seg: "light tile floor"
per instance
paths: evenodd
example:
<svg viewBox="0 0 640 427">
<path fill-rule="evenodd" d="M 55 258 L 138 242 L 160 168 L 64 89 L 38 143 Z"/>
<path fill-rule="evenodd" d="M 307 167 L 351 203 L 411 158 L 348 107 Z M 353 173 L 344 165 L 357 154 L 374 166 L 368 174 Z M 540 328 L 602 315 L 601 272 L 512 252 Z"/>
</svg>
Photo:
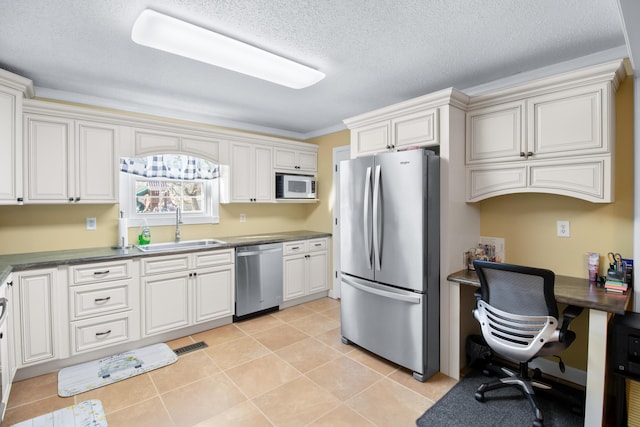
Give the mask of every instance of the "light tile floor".
<svg viewBox="0 0 640 427">
<path fill-rule="evenodd" d="M 439 373 L 424 383 L 413 380 L 410 371 L 392 364 L 354 346 L 342 344 L 340 340 L 340 308 L 338 300 L 325 298 L 274 313 L 174 340 L 168 343 L 173 349 L 204 340 L 209 347 L 180 356 L 175 364 L 101 388 L 68 398 L 57 396 L 57 372 L 14 383 L 5 416 L 5 426 L 90 399 L 101 399 L 110 427 L 131 426 L 175 427 L 246 426 L 415 426 L 415 420 L 455 384 L 455 380 Z"/>
</svg>

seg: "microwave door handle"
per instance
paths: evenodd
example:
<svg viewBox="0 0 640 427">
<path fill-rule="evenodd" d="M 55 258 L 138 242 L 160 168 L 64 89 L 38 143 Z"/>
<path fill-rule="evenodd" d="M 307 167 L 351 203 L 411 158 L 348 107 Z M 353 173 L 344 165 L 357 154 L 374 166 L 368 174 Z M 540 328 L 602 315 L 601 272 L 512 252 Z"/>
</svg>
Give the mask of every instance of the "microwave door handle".
<svg viewBox="0 0 640 427">
<path fill-rule="evenodd" d="M 373 237 L 374 259 L 375 269 L 380 271 L 381 267 L 381 247 L 380 243 L 381 229 L 381 213 L 379 212 L 381 203 L 380 188 L 381 166 L 377 164 L 375 171 L 373 198 Z"/>
<path fill-rule="evenodd" d="M 369 269 L 372 269 L 371 236 L 371 227 L 369 221 L 369 212 L 371 189 L 371 167 L 368 167 L 366 171 L 363 202 L 363 233 L 364 237 L 365 251 L 367 255 L 367 264 Z"/>
</svg>

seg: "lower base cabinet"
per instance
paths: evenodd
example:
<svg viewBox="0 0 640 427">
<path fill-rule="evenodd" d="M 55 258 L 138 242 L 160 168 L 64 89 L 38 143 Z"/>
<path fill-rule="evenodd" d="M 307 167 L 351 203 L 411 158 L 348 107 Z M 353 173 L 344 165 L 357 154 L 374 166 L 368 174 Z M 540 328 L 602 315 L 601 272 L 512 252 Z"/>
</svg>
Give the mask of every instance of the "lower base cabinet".
<svg viewBox="0 0 640 427">
<path fill-rule="evenodd" d="M 143 303 L 143 336 L 149 336 L 228 316 L 233 315 L 234 279 L 234 249 L 164 256 L 145 259 L 141 260 Z"/>
<path fill-rule="evenodd" d="M 284 290 L 283 297 L 285 301 L 301 297 L 329 289 L 328 274 L 328 238 L 322 238 L 302 241 L 288 242 L 284 244 L 283 253 Z"/>
<path fill-rule="evenodd" d="M 54 309 L 57 305 L 54 297 L 58 294 L 56 281 L 57 269 L 52 269 L 26 271 L 16 275 L 14 279 L 17 304 L 14 304 L 14 334 L 17 345 L 16 351 L 18 367 L 56 359 L 56 336 L 54 332 L 56 326 Z"/>
</svg>

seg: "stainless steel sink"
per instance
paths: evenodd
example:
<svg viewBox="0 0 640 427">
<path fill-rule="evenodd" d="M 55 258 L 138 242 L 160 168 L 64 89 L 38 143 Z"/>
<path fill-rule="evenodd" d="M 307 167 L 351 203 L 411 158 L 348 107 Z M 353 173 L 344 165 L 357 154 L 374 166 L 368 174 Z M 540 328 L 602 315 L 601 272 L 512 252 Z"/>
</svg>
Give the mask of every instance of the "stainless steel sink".
<svg viewBox="0 0 640 427">
<path fill-rule="evenodd" d="M 134 245 L 140 250 L 144 252 L 156 252 L 165 251 L 184 250 L 210 247 L 214 247 L 226 244 L 224 241 L 215 239 L 203 239 L 199 240 L 194 240 L 175 242 L 152 243 L 147 245 Z"/>
</svg>

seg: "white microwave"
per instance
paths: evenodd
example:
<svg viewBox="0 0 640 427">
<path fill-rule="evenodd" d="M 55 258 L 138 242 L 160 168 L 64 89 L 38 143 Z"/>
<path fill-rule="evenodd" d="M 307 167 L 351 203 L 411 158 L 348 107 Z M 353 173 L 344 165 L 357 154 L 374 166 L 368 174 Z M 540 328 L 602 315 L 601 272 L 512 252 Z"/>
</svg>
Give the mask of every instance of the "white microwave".
<svg viewBox="0 0 640 427">
<path fill-rule="evenodd" d="M 276 173 L 276 199 L 316 199 L 316 179 L 312 176 L 290 174 Z"/>
</svg>

